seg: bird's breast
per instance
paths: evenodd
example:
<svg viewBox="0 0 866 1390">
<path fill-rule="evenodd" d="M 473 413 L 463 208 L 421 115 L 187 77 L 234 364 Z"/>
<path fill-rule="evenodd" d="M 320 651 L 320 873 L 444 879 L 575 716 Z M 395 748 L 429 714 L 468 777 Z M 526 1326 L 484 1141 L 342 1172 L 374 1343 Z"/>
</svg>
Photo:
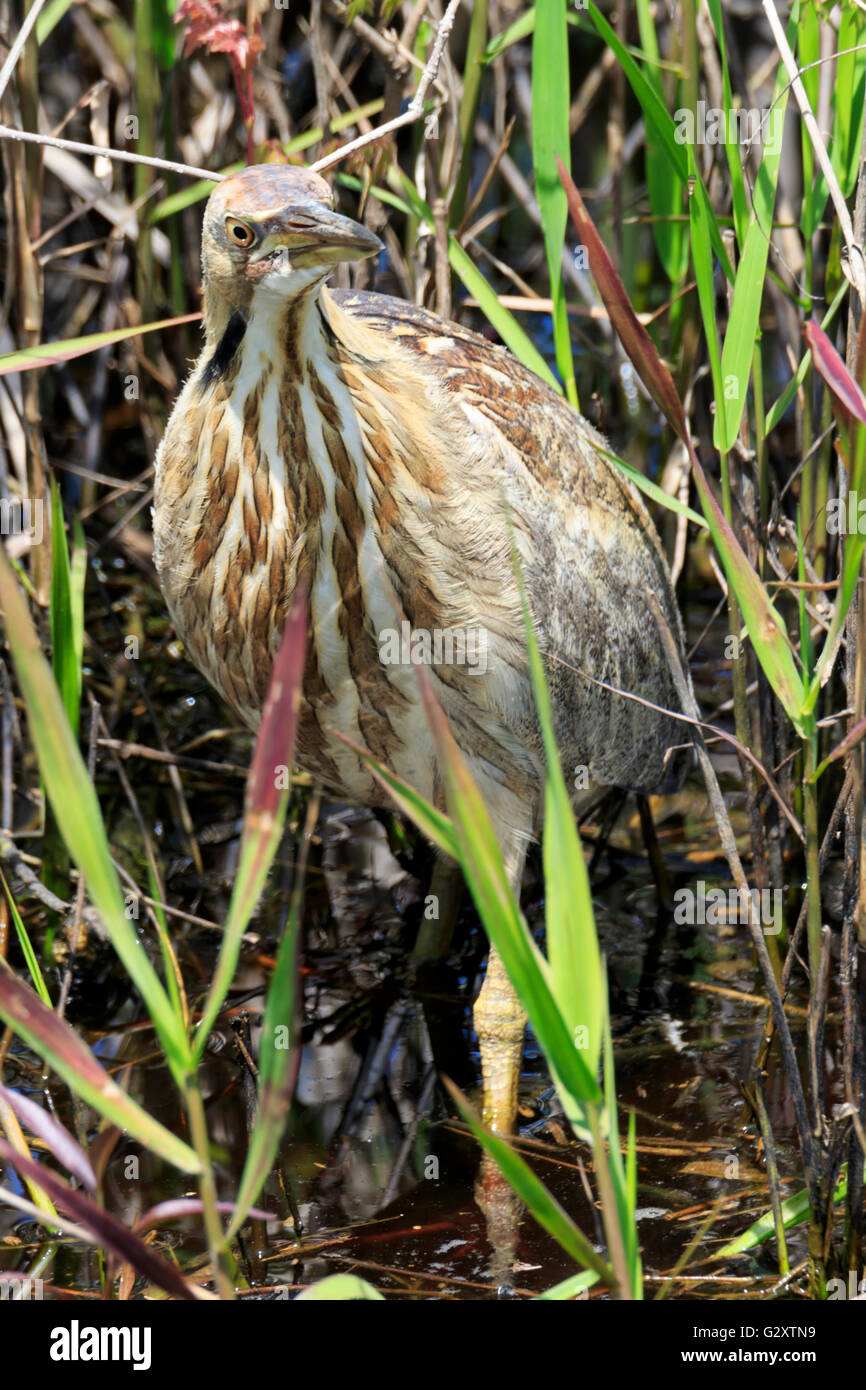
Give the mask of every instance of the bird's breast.
<svg viewBox="0 0 866 1390">
<path fill-rule="evenodd" d="M 375 802 L 382 796 L 364 763 L 337 735 L 343 733 L 431 796 L 435 792 L 434 763 L 413 660 L 434 664 L 439 685 L 481 697 L 488 658 L 488 630 L 452 601 L 454 564 L 437 543 L 434 525 L 437 496 L 407 469 L 408 448 L 400 449 L 401 429 L 383 417 L 369 394 L 358 404 L 339 365 L 324 356 L 279 373 L 268 349 L 257 343 L 197 397 L 194 381 L 184 390 L 160 450 L 154 523 L 158 569 L 169 608 L 191 659 L 250 728 L 257 726 L 279 638 L 298 584 L 308 593 L 310 621 L 297 751 L 299 764 L 354 799 Z"/>
</svg>

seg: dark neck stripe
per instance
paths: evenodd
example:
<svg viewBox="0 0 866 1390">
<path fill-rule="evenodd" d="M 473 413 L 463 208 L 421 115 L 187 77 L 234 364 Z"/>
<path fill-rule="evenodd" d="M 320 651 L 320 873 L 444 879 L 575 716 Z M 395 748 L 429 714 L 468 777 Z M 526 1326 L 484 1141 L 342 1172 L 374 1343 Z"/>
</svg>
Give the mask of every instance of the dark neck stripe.
<svg viewBox="0 0 866 1390">
<path fill-rule="evenodd" d="M 200 389 L 204 390 L 218 382 L 225 374 L 232 362 L 243 340 L 247 325 L 246 317 L 237 311 L 230 319 L 222 336 L 214 352 L 204 368 L 199 383 Z"/>
</svg>

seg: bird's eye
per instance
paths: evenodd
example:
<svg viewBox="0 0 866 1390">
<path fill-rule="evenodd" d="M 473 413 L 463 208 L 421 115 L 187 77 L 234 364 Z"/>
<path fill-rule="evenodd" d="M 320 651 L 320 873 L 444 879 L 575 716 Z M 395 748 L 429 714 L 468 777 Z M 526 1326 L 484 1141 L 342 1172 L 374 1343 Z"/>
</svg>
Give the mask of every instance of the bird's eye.
<svg viewBox="0 0 866 1390">
<path fill-rule="evenodd" d="M 255 234 L 248 225 L 237 219 L 228 216 L 226 220 L 226 230 L 230 240 L 236 245 L 245 249 L 251 247 L 255 240 Z"/>
</svg>

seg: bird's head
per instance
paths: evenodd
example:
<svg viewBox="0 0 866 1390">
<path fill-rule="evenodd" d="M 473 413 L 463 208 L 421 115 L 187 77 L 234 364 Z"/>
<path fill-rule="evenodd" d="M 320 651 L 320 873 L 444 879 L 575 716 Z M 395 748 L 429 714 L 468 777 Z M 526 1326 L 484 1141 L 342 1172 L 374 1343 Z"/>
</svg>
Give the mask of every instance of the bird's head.
<svg viewBox="0 0 866 1390">
<path fill-rule="evenodd" d="M 333 196 L 327 183 L 314 172 L 274 163 L 248 167 L 220 183 L 208 200 L 204 216 L 202 240 L 202 267 L 207 309 L 223 314 L 248 309 L 257 288 L 288 303 L 321 285 L 340 261 L 356 261 L 375 255 L 384 248 L 378 237 L 356 222 L 333 211 Z"/>
</svg>

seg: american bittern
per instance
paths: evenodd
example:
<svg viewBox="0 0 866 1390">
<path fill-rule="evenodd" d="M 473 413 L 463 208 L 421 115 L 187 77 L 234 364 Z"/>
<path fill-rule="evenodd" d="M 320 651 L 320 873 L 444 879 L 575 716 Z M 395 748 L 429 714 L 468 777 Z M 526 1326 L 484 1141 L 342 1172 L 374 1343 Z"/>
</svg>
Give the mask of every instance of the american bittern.
<svg viewBox="0 0 866 1390">
<path fill-rule="evenodd" d="M 545 763 L 530 685 L 511 535 L 516 545 L 546 666 L 562 766 L 584 800 L 609 786 L 655 791 L 670 777 L 668 751 L 678 738 L 675 720 L 618 692 L 627 691 L 664 710 L 680 708 L 648 596 L 653 594 L 674 634 L 681 629 L 663 552 L 639 495 L 599 453 L 600 435 L 504 349 L 399 299 L 325 288 L 335 263 L 375 256 L 382 243 L 365 228 L 333 211 L 329 186 L 311 172 L 270 164 L 246 169 L 218 185 L 206 207 L 202 244 L 206 345 L 174 408 L 157 460 L 154 523 L 156 562 L 171 616 L 192 660 L 244 721 L 256 728 L 280 634 L 297 584 L 309 594 L 310 631 L 297 750 L 298 763 L 340 796 L 374 806 L 388 803 L 366 766 L 332 731 L 350 735 L 430 800 L 441 803 L 442 780 L 407 646 L 428 653 L 433 686 L 492 817 L 513 884 L 518 889 L 527 846 L 539 826 Z M 495 951 L 473 1014 L 481 1053 L 487 1118 L 502 1130 L 514 1122 L 525 1017 Z"/>
</svg>

